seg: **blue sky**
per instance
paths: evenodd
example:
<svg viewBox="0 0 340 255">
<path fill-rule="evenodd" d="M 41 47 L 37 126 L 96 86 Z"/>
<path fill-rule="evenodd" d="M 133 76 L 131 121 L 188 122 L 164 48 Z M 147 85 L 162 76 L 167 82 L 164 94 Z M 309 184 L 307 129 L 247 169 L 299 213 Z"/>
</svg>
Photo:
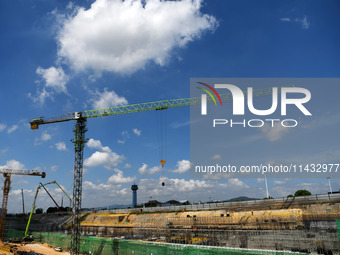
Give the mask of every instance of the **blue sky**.
<svg viewBox="0 0 340 255">
<path fill-rule="evenodd" d="M 74 122 L 45 125 L 34 131 L 29 129 L 28 121 L 41 116 L 51 117 L 68 112 L 176 98 L 190 97 L 190 77 L 339 77 L 340 37 L 338 30 L 340 23 L 338 1 L 226 1 L 219 0 L 166 2 L 152 1 L 88 1 L 16 1 L 2 0 L 0 4 L 0 30 L 2 38 L 0 42 L 2 91 L 0 100 L 3 111 L 0 123 L 0 166 L 15 169 L 39 169 L 47 173 L 46 181 L 56 180 L 72 195 L 74 151 L 72 142 Z M 187 165 L 190 159 L 189 140 L 189 107 L 168 110 L 165 114 L 167 121 L 164 127 L 167 139 L 163 144 L 166 149 L 166 166 L 160 171 L 159 141 L 157 135 L 159 123 L 156 112 L 147 112 L 88 120 L 87 144 L 84 156 L 83 207 L 131 203 L 131 184 L 135 182 L 139 184 L 138 202 L 148 201 L 150 197 L 163 201 L 171 199 L 196 201 L 214 199 L 226 199 L 242 195 L 260 198 L 266 196 L 262 179 L 191 180 Z M 339 92 L 339 87 L 331 87 L 334 101 L 321 101 L 317 114 L 330 124 L 312 131 L 317 149 L 303 152 L 305 158 L 331 150 L 335 155 L 339 152 L 337 130 L 339 119 L 336 96 Z M 327 180 L 323 179 L 269 179 L 270 194 L 275 197 L 285 196 L 305 187 L 314 193 L 325 193 L 329 190 Z M 20 189 L 25 189 L 26 211 L 30 208 L 36 187 L 41 180 L 35 177 L 13 177 L 12 189 L 8 206 L 10 212 L 21 211 Z M 274 141 L 261 140 L 262 144 L 279 145 L 295 134 L 288 133 Z M 53 205 L 42 192 L 37 205 L 46 208 Z M 57 200 L 61 201 L 62 193 L 51 186 L 51 190 Z M 242 150 L 253 149 L 259 141 L 246 143 Z M 340 183 L 337 179 L 332 179 L 332 189 L 340 189 Z M 288 146 L 275 153 L 287 154 Z M 166 186 L 162 188 L 160 178 L 165 180 Z M 230 137 L 230 143 L 236 142 L 236 137 Z M 279 156 L 271 151 L 271 158 Z M 320 88 L 317 93 L 324 93 Z"/>
</svg>

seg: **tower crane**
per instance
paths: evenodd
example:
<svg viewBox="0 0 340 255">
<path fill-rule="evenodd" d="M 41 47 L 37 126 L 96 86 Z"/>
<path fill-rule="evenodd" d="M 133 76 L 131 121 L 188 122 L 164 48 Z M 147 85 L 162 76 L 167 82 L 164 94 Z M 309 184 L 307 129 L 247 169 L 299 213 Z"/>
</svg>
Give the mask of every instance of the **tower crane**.
<svg viewBox="0 0 340 255">
<path fill-rule="evenodd" d="M 100 109 L 77 112 L 72 112 L 49 118 L 40 117 L 30 121 L 31 129 L 35 130 L 39 128 L 40 125 L 71 121 L 76 121 L 74 131 L 74 138 L 72 141 L 74 144 L 75 153 L 74 170 L 73 195 L 73 219 L 72 223 L 71 254 L 80 254 L 80 229 L 82 189 L 83 165 L 83 152 L 86 141 L 85 134 L 87 131 L 86 124 L 88 119 L 92 118 L 110 116 L 148 111 L 157 110 L 162 110 L 170 108 L 189 106 L 196 105 L 201 103 L 201 97 L 192 97 L 194 98 L 175 99 L 136 104 Z M 272 88 L 265 88 L 263 89 L 257 89 L 253 90 L 253 96 L 272 95 Z M 220 94 L 221 101 L 227 101 L 232 100 L 232 93 L 226 93 L 224 94 Z M 209 98 L 207 102 L 213 102 L 213 99 Z M 246 91 L 243 92 L 246 96 Z"/>
<path fill-rule="evenodd" d="M 4 238 L 5 220 L 6 220 L 7 206 L 8 198 L 10 189 L 11 181 L 11 175 L 25 175 L 36 176 L 40 176 L 44 179 L 46 175 L 45 172 L 41 172 L 41 173 L 36 170 L 20 170 L 4 169 L 0 169 L 0 174 L 3 174 L 5 178 L 4 186 L 3 191 L 3 197 L 1 214 L 0 223 L 0 239 L 2 242 Z"/>
</svg>

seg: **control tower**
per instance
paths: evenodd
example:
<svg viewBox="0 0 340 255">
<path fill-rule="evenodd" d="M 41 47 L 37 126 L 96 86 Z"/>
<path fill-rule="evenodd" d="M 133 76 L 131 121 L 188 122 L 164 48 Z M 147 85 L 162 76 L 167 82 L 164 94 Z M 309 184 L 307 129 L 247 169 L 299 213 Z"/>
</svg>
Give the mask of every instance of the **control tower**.
<svg viewBox="0 0 340 255">
<path fill-rule="evenodd" d="M 135 208 L 137 205 L 137 195 L 138 185 L 135 184 L 131 186 L 131 190 L 133 191 L 132 198 L 132 208 Z"/>
</svg>

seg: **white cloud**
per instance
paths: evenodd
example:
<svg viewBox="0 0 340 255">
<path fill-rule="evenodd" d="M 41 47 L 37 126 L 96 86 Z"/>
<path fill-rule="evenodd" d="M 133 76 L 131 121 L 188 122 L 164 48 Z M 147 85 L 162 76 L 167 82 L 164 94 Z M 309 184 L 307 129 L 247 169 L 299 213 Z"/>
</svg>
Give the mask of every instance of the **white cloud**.
<svg viewBox="0 0 340 255">
<path fill-rule="evenodd" d="M 118 96 L 114 91 L 110 91 L 109 92 L 107 88 L 104 88 L 104 90 L 102 93 L 98 91 L 92 92 L 93 98 L 90 99 L 91 104 L 92 102 L 92 107 L 95 109 L 101 109 L 113 107 L 120 106 L 128 104 L 128 102 L 126 98 Z"/>
<path fill-rule="evenodd" d="M 190 170 L 190 168 L 191 164 L 189 160 L 182 160 L 177 162 L 177 169 L 176 169 L 171 172 L 178 173 L 184 173 Z"/>
<path fill-rule="evenodd" d="M 52 172 L 56 172 L 58 168 L 58 166 L 56 165 L 52 166 L 50 168 L 51 173 Z"/>
<path fill-rule="evenodd" d="M 54 90 L 55 92 L 59 93 L 64 92 L 65 94 L 67 90 L 65 86 L 69 78 L 64 72 L 64 71 L 61 67 L 57 67 L 57 68 L 53 66 L 49 68 L 45 69 L 39 66 L 36 71 L 37 74 L 41 76 L 45 83 L 46 88 L 50 88 Z"/>
<path fill-rule="evenodd" d="M 219 154 L 216 154 L 212 156 L 212 159 L 215 160 L 221 160 L 222 158 L 223 157 Z"/>
<path fill-rule="evenodd" d="M 90 181 L 83 181 L 83 206 L 88 207 L 105 206 L 113 204 L 111 203 L 129 204 L 131 200 L 131 189 L 121 187 L 121 184 L 117 183 L 109 183 L 107 180 L 107 183 L 103 183 L 95 184 Z"/>
<path fill-rule="evenodd" d="M 138 136 L 142 135 L 141 134 L 141 130 L 139 130 L 136 128 L 134 128 L 133 131 L 133 133 L 137 135 Z"/>
<path fill-rule="evenodd" d="M 43 87 L 40 91 L 38 88 L 37 93 L 37 94 L 38 95 L 34 96 L 30 93 L 28 93 L 28 97 L 33 100 L 34 103 L 37 103 L 42 105 L 44 104 L 46 99 L 49 98 L 53 98 L 52 95 L 52 93 L 50 93 L 44 88 Z"/>
<path fill-rule="evenodd" d="M 66 9 L 73 9 L 74 4 L 72 3 L 74 2 L 69 2 L 66 7 Z"/>
<path fill-rule="evenodd" d="M 43 133 L 41 137 L 42 142 L 43 141 L 47 141 L 51 139 L 53 137 L 51 135 L 47 133 Z"/>
<path fill-rule="evenodd" d="M 23 164 L 16 160 L 7 160 L 5 165 L 0 166 L 0 169 L 5 169 L 20 170 L 24 170 L 25 168 L 24 164 Z"/>
<path fill-rule="evenodd" d="M 131 168 L 133 166 L 131 164 L 127 163 L 124 165 L 124 168 Z"/>
<path fill-rule="evenodd" d="M 9 150 L 7 149 L 1 149 L 1 151 L 0 152 L 4 154 L 5 153 Z"/>
<path fill-rule="evenodd" d="M 281 125 L 276 125 L 273 127 L 268 124 L 266 124 L 262 127 L 260 128 L 263 133 L 268 140 L 272 142 L 274 142 L 281 139 L 284 136 L 290 131 L 290 128 L 285 127 Z"/>
<path fill-rule="evenodd" d="M 139 187 L 138 192 L 138 203 L 142 203 L 150 200 L 150 197 L 159 201 L 167 201 L 171 198 L 178 200 L 188 199 L 192 202 L 207 201 L 210 196 L 214 199 L 226 199 L 244 195 L 255 197 L 260 193 L 257 189 L 251 188 L 238 179 L 222 183 L 217 180 L 197 180 L 175 179 L 163 177 L 162 178 L 152 179 L 150 178 L 142 179 L 137 183 Z M 105 182 L 97 184 L 85 180 L 83 184 L 83 201 L 84 207 L 103 206 L 111 205 L 114 197 L 115 204 L 131 204 L 131 193 L 130 184 L 133 184 L 135 177 L 127 177 L 123 176 L 120 170 L 115 169 L 116 173 Z M 160 186 L 163 181 L 166 186 Z M 227 195 L 224 190 L 229 190 Z M 125 188 L 127 184 L 129 187 Z"/>
<path fill-rule="evenodd" d="M 10 134 L 15 131 L 18 127 L 18 125 L 14 125 L 8 129 L 7 132 L 9 134 Z"/>
<path fill-rule="evenodd" d="M 151 175 L 161 171 L 162 168 L 159 166 L 155 166 L 150 168 L 149 169 L 147 164 L 143 163 L 142 165 L 143 166 L 138 169 L 138 170 L 141 175 Z"/>
<path fill-rule="evenodd" d="M 191 180 L 179 179 L 171 179 L 172 182 L 176 188 L 179 192 L 192 191 L 196 190 L 201 189 L 213 188 L 213 182 L 211 182 L 204 180 L 197 180 L 189 179 Z"/>
<path fill-rule="evenodd" d="M 285 17 L 287 18 L 280 18 L 281 21 L 286 22 L 290 22 L 291 20 L 292 19 Z"/>
<path fill-rule="evenodd" d="M 286 183 L 286 181 L 283 181 L 275 180 L 273 183 L 277 185 L 282 185 Z"/>
<path fill-rule="evenodd" d="M 123 155 L 119 155 L 116 153 L 111 151 L 111 150 L 108 146 L 104 147 L 102 146 L 100 141 L 98 140 L 90 139 L 87 144 L 89 148 L 93 148 L 98 149 L 101 151 L 97 151 L 84 161 L 84 166 L 89 167 L 97 166 L 102 165 L 107 169 L 112 169 L 122 162 L 125 158 Z"/>
<path fill-rule="evenodd" d="M 183 122 L 175 122 L 171 123 L 171 127 L 176 129 L 182 127 L 190 125 L 190 123 L 193 123 L 189 121 L 185 121 Z"/>
<path fill-rule="evenodd" d="M 89 148 L 96 149 L 107 152 L 111 152 L 111 149 L 107 146 L 104 147 L 99 140 L 95 140 L 91 138 L 87 143 L 87 145 Z"/>
<path fill-rule="evenodd" d="M 122 184 L 131 183 L 135 182 L 137 178 L 135 177 L 124 177 L 122 171 L 117 169 L 114 169 L 114 170 L 117 174 L 110 176 L 107 183 L 118 184 Z"/>
<path fill-rule="evenodd" d="M 47 98 L 54 99 L 54 93 L 67 93 L 66 83 L 69 81 L 69 76 L 65 74 L 65 73 L 62 67 L 56 67 L 52 66 L 49 68 L 45 69 L 39 66 L 36 70 L 36 74 L 40 76 L 40 80 L 37 80 L 36 82 L 38 86 L 36 95 L 28 94 L 28 97 L 32 99 L 36 103 L 44 104 Z M 40 87 L 41 82 L 42 80 L 42 84 Z"/>
<path fill-rule="evenodd" d="M 8 126 L 4 124 L 0 124 L 0 132 L 4 131 L 7 127 Z"/>
<path fill-rule="evenodd" d="M 308 21 L 306 16 L 305 15 L 303 19 L 299 19 L 297 18 L 296 17 L 295 22 L 300 23 L 302 28 L 305 29 L 309 29 L 310 26 L 310 22 Z"/>
<path fill-rule="evenodd" d="M 114 152 L 104 152 L 96 151 L 96 152 L 92 154 L 89 158 L 85 159 L 84 164 L 84 166 L 89 167 L 97 166 L 102 165 L 107 169 L 111 169 L 119 164 L 124 160 L 124 156 L 118 154 Z"/>
<path fill-rule="evenodd" d="M 216 28 L 217 23 L 215 18 L 206 14 L 201 14 L 200 9 L 202 0 L 165 1 L 157 0 L 122 0 L 96 0 L 89 9 L 79 8 L 73 16 L 64 19 L 57 38 L 59 46 L 58 56 L 70 64 L 73 69 L 80 71 L 91 69 L 98 73 L 105 71 L 111 71 L 119 73 L 131 73 L 144 67 L 151 60 L 160 65 L 164 65 L 173 49 L 177 47 L 182 47 L 201 36 L 202 32 Z"/>
<path fill-rule="evenodd" d="M 232 179 L 228 179 L 228 184 L 232 185 L 235 188 L 246 188 L 246 189 L 250 188 L 249 186 L 244 183 L 244 182 L 237 178 L 230 178 Z"/>
<path fill-rule="evenodd" d="M 121 144 L 125 144 L 125 143 L 130 137 L 128 131 L 122 131 L 121 135 L 121 139 L 118 139 L 117 142 Z"/>
<path fill-rule="evenodd" d="M 221 182 L 218 180 L 198 180 L 192 179 L 188 180 L 184 179 L 175 179 L 163 177 L 158 180 L 156 179 L 140 179 L 138 194 L 139 201 L 149 201 L 150 196 L 154 199 L 161 201 L 167 201 L 171 197 L 177 200 L 187 199 L 192 202 L 204 201 L 208 201 L 210 197 L 221 200 L 232 198 L 243 195 L 251 197 L 255 197 L 260 194 L 259 190 L 250 187 L 239 179 L 230 179 L 226 182 Z M 165 186 L 161 186 L 161 182 L 165 182 Z M 224 193 L 228 189 L 228 194 Z"/>
<path fill-rule="evenodd" d="M 264 182 L 264 178 L 257 178 L 257 183 L 263 183 Z"/>
<path fill-rule="evenodd" d="M 87 143 L 87 146 L 90 148 L 97 149 L 101 149 L 103 148 L 100 141 L 99 140 L 95 140 L 91 138 Z"/>
<path fill-rule="evenodd" d="M 292 19 L 288 17 L 280 18 L 280 21 L 285 22 L 293 22 L 297 23 L 301 25 L 302 29 L 309 29 L 310 25 L 310 23 L 307 18 L 307 16 L 304 16 L 304 18 L 298 18 Z"/>
<path fill-rule="evenodd" d="M 46 132 L 43 132 L 41 136 L 37 138 L 35 138 L 34 143 L 34 145 L 40 145 L 40 144 L 49 140 L 52 138 L 52 135 Z"/>
<path fill-rule="evenodd" d="M 66 145 L 64 142 L 59 142 L 55 144 L 57 150 L 62 151 L 66 151 L 67 150 Z"/>
</svg>

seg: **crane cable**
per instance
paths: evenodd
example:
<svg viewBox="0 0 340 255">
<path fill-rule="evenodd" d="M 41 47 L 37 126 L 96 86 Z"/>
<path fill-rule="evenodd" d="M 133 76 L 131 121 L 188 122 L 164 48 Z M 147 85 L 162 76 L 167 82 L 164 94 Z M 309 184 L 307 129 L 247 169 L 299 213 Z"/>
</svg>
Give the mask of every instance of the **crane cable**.
<svg viewBox="0 0 340 255">
<path fill-rule="evenodd" d="M 162 172 L 161 177 L 164 177 L 164 165 L 166 162 L 166 154 L 167 134 L 166 130 L 167 126 L 167 115 L 165 110 L 166 110 L 166 108 L 164 109 L 160 109 L 156 111 L 157 125 L 158 143 L 159 153 L 159 157 L 162 168 Z M 162 186 L 165 186 L 165 184 L 166 183 L 162 182 Z"/>
</svg>

